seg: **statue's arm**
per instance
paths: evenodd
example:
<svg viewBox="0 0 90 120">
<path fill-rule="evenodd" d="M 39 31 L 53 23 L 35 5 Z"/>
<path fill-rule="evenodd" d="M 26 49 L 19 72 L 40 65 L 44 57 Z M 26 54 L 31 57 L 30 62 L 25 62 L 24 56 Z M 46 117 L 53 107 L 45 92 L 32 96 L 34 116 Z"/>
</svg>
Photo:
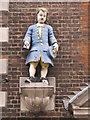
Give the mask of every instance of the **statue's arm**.
<svg viewBox="0 0 90 120">
<path fill-rule="evenodd" d="M 28 49 L 30 48 L 31 39 L 32 35 L 32 27 L 30 26 L 27 31 L 23 41 L 23 48 Z"/>
<path fill-rule="evenodd" d="M 55 52 L 59 51 L 58 50 L 58 44 L 53 32 L 53 29 L 50 25 L 48 31 L 49 35 L 48 33 L 49 37 L 49 41 L 50 45 L 53 45 L 54 47 Z"/>
</svg>

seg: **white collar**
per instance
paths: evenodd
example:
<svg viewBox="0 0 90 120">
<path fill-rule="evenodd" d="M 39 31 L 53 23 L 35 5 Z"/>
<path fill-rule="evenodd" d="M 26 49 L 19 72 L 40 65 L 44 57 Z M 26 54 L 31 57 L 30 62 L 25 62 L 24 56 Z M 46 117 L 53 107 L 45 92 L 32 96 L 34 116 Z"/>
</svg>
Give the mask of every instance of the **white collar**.
<svg viewBox="0 0 90 120">
<path fill-rule="evenodd" d="M 37 26 L 44 27 L 46 25 L 44 24 L 37 23 Z"/>
</svg>

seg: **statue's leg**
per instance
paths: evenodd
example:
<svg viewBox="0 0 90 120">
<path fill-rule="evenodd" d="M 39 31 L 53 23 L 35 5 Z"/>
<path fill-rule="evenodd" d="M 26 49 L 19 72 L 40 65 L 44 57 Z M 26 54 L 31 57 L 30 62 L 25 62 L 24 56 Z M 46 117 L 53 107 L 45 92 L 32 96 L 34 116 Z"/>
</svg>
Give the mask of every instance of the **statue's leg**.
<svg viewBox="0 0 90 120">
<path fill-rule="evenodd" d="M 27 83 L 33 82 L 36 82 L 35 78 L 36 68 L 38 64 L 38 62 L 34 63 L 36 62 L 32 62 L 31 64 L 30 62 L 29 72 L 30 76 L 28 80 L 27 78 L 25 81 Z"/>
<path fill-rule="evenodd" d="M 41 77 L 40 81 L 44 82 L 44 83 L 48 84 L 48 81 L 46 77 L 48 72 L 48 67 L 49 65 L 48 64 L 44 64 L 44 66 L 42 63 L 41 73 Z"/>
<path fill-rule="evenodd" d="M 49 64 L 47 63 L 43 63 L 41 57 L 40 59 L 41 71 L 41 78 L 46 78 L 48 71 Z"/>
<path fill-rule="evenodd" d="M 41 71 L 41 77 L 46 78 L 48 71 L 48 67 L 46 67 L 42 66 Z"/>
<path fill-rule="evenodd" d="M 30 62 L 29 73 L 30 77 L 34 77 L 35 79 L 36 68 L 38 64 L 39 63 L 36 63 L 32 62 L 31 64 Z"/>
</svg>

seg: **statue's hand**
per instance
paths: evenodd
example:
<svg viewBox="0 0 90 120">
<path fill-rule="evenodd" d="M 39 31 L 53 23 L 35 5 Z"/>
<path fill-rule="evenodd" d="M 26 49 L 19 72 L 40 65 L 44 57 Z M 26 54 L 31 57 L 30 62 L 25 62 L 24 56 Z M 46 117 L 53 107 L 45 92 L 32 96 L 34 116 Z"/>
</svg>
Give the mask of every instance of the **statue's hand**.
<svg viewBox="0 0 90 120">
<path fill-rule="evenodd" d="M 23 47 L 23 48 L 28 49 L 30 48 L 30 45 L 28 41 L 25 41 Z"/>
<path fill-rule="evenodd" d="M 57 43 L 53 44 L 53 46 L 56 53 L 58 51 L 58 47 L 59 47 Z"/>
</svg>

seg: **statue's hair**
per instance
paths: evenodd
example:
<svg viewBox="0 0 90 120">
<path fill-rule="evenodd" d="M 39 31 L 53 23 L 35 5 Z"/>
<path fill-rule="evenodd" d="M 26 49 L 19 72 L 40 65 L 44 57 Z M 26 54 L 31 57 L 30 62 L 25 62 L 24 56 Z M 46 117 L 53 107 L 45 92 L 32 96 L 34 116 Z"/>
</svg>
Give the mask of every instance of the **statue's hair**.
<svg viewBox="0 0 90 120">
<path fill-rule="evenodd" d="M 46 19 L 45 23 L 49 23 L 47 22 L 48 10 L 46 8 L 40 7 L 41 8 L 37 8 L 36 13 L 36 21 L 35 19 L 36 23 L 38 22 L 37 19 L 37 15 L 41 9 L 43 12 L 46 12 Z"/>
</svg>

